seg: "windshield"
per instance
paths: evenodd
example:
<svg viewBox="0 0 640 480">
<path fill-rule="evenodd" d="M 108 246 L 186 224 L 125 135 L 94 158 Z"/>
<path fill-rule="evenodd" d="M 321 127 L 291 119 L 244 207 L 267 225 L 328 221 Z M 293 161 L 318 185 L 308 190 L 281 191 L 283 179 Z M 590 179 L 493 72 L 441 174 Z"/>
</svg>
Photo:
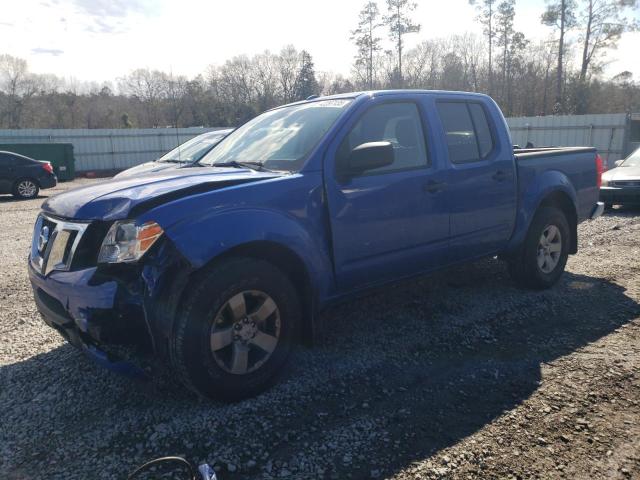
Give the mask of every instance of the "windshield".
<svg viewBox="0 0 640 480">
<path fill-rule="evenodd" d="M 333 124 L 351 101 L 350 99 L 333 99 L 313 102 L 276 109 L 263 113 L 236 130 L 200 161 L 201 165 L 216 165 L 237 162 L 257 163 L 269 169 L 295 171 L 300 169 L 307 156 Z"/>
<path fill-rule="evenodd" d="M 169 162 L 192 163 L 197 161 L 207 153 L 218 143 L 224 138 L 225 134 L 203 134 L 195 137 L 178 146 L 161 157 L 156 161 L 161 163 Z"/>
<path fill-rule="evenodd" d="M 640 165 L 640 148 L 636 150 L 630 155 L 630 156 L 626 158 L 622 164 L 619 166 L 624 167 L 639 167 Z"/>
</svg>

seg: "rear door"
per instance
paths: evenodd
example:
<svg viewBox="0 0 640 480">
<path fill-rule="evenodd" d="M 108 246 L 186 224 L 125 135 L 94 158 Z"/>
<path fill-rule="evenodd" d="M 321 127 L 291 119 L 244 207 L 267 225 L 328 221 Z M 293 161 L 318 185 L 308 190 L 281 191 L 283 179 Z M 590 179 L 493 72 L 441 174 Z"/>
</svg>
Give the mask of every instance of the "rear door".
<svg viewBox="0 0 640 480">
<path fill-rule="evenodd" d="M 443 141 L 446 146 L 449 161 L 447 199 L 451 222 L 450 255 L 454 262 L 492 254 L 506 246 L 514 227 L 517 195 L 514 159 L 511 146 L 502 144 L 492 115 L 500 115 L 498 111 L 491 112 L 485 102 L 444 97 L 436 101 L 436 110 L 441 122 Z"/>
<path fill-rule="evenodd" d="M 424 113 L 421 95 L 409 96 L 405 94 L 399 100 L 390 95 L 371 99 L 356 112 L 329 148 L 325 160 L 325 177 L 333 239 L 334 259 L 338 285 L 341 291 L 404 276 L 439 265 L 446 257 L 449 223 L 447 208 L 442 188 L 442 178 L 430 146 L 433 140 Z M 346 157 L 352 149 L 362 144 L 376 141 L 389 141 L 393 145 L 395 158 L 393 164 L 345 179 L 336 175 L 336 165 Z"/>
</svg>

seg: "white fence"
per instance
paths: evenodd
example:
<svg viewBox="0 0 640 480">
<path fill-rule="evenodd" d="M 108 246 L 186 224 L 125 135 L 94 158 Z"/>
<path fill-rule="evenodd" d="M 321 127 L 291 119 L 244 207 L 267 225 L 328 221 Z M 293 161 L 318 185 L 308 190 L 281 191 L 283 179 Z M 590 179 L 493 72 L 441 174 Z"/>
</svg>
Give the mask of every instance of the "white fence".
<svg viewBox="0 0 640 480">
<path fill-rule="evenodd" d="M 118 170 L 156 159 L 179 144 L 199 134 L 218 129 L 212 128 L 191 127 L 193 128 L 125 129 L 44 129 L 0 130 L 0 143 L 71 143 L 74 147 L 75 167 L 77 172 L 97 170 Z"/>
<path fill-rule="evenodd" d="M 515 117 L 506 119 L 511 133 L 513 143 L 524 148 L 529 141 L 535 146 L 591 146 L 596 148 L 606 162 L 610 164 L 630 153 L 630 133 L 631 117 L 625 113 L 617 114 L 569 115 L 559 116 L 529 117 Z"/>
</svg>

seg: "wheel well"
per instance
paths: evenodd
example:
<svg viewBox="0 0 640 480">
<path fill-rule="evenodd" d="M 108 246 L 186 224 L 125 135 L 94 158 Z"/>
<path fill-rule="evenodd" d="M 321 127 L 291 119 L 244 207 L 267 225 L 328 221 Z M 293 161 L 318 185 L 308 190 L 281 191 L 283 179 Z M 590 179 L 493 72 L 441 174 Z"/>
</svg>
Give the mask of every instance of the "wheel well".
<svg viewBox="0 0 640 480">
<path fill-rule="evenodd" d="M 237 246 L 216 257 L 206 264 L 205 268 L 231 257 L 245 257 L 254 258 L 266 261 L 272 264 L 288 276 L 298 292 L 301 303 L 303 322 L 301 334 L 301 340 L 307 344 L 313 343 L 316 332 L 315 322 L 316 318 L 316 311 L 310 277 L 303 261 L 298 255 L 286 247 L 274 242 L 264 241 L 256 241 Z"/>
<path fill-rule="evenodd" d="M 559 191 L 555 191 L 544 198 L 539 207 L 554 207 L 560 209 L 565 214 L 571 230 L 571 240 L 569 253 L 573 254 L 577 252 L 577 214 L 575 206 L 572 200 L 566 193 Z"/>
</svg>

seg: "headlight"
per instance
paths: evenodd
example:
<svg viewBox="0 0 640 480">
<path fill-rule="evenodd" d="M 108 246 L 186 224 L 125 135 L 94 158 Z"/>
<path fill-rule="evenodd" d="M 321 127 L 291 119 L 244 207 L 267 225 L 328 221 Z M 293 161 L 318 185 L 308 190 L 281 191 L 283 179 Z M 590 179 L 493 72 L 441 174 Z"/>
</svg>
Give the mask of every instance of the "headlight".
<svg viewBox="0 0 640 480">
<path fill-rule="evenodd" d="M 126 221 L 118 221 L 113 224 L 109 230 L 102 243 L 98 257 L 98 263 L 111 263 L 134 262 L 140 259 L 151 247 L 162 234 L 163 230 L 158 224 L 152 221 L 146 223 L 142 225 L 136 225 L 134 221 L 128 220 Z"/>
<path fill-rule="evenodd" d="M 609 181 L 604 178 L 602 178 L 601 181 L 601 187 L 606 186 L 608 186 Z"/>
</svg>

